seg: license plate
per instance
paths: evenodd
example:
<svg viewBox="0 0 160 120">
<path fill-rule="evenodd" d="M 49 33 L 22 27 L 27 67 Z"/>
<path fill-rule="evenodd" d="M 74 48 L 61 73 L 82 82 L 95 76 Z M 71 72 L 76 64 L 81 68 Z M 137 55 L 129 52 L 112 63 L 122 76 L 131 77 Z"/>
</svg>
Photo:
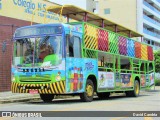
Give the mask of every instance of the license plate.
<svg viewBox="0 0 160 120">
<path fill-rule="evenodd" d="M 29 90 L 29 93 L 32 94 L 38 94 L 38 90 Z"/>
</svg>

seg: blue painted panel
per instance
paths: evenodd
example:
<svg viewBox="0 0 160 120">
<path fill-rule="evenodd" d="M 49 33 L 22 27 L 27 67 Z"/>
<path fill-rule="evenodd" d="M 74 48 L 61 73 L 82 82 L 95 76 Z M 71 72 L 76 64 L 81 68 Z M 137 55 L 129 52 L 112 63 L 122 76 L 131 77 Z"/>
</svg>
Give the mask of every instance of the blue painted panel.
<svg viewBox="0 0 160 120">
<path fill-rule="evenodd" d="M 98 74 L 97 70 L 98 70 L 97 60 L 92 59 L 73 58 L 66 58 L 66 92 L 69 93 L 80 93 L 85 91 L 85 87 L 87 78 L 90 74 L 94 74 L 97 78 Z"/>
<path fill-rule="evenodd" d="M 65 34 L 69 34 L 80 37 L 81 39 L 82 37 L 82 24 L 72 25 L 67 24 L 63 24 L 65 32 Z"/>
</svg>

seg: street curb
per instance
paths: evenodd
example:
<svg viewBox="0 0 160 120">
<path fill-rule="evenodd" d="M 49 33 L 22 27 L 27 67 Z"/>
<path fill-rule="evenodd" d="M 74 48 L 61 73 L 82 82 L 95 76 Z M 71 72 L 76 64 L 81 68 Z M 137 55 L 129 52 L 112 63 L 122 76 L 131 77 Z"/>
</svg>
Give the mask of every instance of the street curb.
<svg viewBox="0 0 160 120">
<path fill-rule="evenodd" d="M 6 100 L 2 100 L 1 99 L 0 104 L 10 103 L 19 102 L 24 102 L 32 100 L 40 100 L 40 98 L 38 97 L 36 98 L 26 98 L 16 99 Z"/>
<path fill-rule="evenodd" d="M 35 100 L 41 100 L 40 97 L 33 97 L 31 98 L 27 97 L 29 98 L 26 97 L 24 98 L 16 99 L 4 100 L 0 100 L 0 104 L 12 103 L 17 102 L 25 102 L 33 100 L 37 101 Z M 53 99 L 62 99 L 73 98 L 73 96 L 57 96 Z"/>
<path fill-rule="evenodd" d="M 41 100 L 39 96 L 37 97 L 38 96 L 30 98 L 29 97 L 27 98 L 28 97 L 23 98 L 25 97 L 17 99 L 4 100 L 0 100 L 0 104 L 14 103 L 17 102 L 26 102 L 36 100 L 34 101 Z M 64 95 L 66 96 L 57 96 L 54 98 L 55 100 L 58 99 L 62 99 L 73 98 L 77 96 L 70 96 Z M 125 93 L 118 93 L 120 94 L 116 93 L 114 93 L 110 96 L 114 97 L 115 96 L 121 96 L 121 95 Z M 93 96 L 98 96 L 96 94 Z M 123 96 L 124 96 L 125 95 L 123 95 Z"/>
</svg>

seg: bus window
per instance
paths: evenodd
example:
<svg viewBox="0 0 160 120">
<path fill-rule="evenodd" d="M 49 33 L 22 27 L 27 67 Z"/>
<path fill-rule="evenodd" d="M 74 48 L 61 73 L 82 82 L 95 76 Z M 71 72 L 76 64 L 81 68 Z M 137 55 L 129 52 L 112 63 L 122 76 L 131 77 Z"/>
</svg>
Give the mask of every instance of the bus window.
<svg viewBox="0 0 160 120">
<path fill-rule="evenodd" d="M 109 72 L 113 71 L 114 65 L 114 55 L 108 54 L 101 52 L 99 52 L 98 55 L 98 65 L 101 69 L 98 70 L 100 71 L 104 71 L 105 68 L 106 71 L 107 70 Z M 103 70 L 102 67 L 104 68 L 104 69 Z"/>
<path fill-rule="evenodd" d="M 149 73 L 152 73 L 153 71 L 153 64 L 151 63 L 149 63 Z"/>
<path fill-rule="evenodd" d="M 81 58 L 81 45 L 80 38 L 76 36 L 74 36 L 74 42 L 73 46 L 74 56 L 76 58 Z"/>
<path fill-rule="evenodd" d="M 66 57 L 73 57 L 73 42 L 72 44 L 70 35 L 66 35 L 66 55 L 67 53 Z"/>
<path fill-rule="evenodd" d="M 104 67 L 104 56 L 99 56 L 98 59 L 98 66 L 100 67 Z"/>
<path fill-rule="evenodd" d="M 141 63 L 141 65 L 140 70 L 143 75 L 145 71 L 145 63 Z"/>
<path fill-rule="evenodd" d="M 67 43 L 66 41 L 67 48 L 66 50 L 67 56 L 68 57 L 82 58 L 81 57 L 81 45 L 80 38 L 76 36 L 73 36 L 67 35 L 66 38 Z"/>
<path fill-rule="evenodd" d="M 121 69 L 123 69 L 130 70 L 131 66 L 129 58 L 121 57 L 120 59 Z"/>
</svg>

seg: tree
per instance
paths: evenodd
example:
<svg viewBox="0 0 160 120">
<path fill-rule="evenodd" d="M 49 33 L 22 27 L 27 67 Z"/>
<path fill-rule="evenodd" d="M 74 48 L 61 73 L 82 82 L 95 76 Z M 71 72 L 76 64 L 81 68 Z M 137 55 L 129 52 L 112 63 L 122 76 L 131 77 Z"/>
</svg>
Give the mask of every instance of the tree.
<svg viewBox="0 0 160 120">
<path fill-rule="evenodd" d="M 160 50 L 158 52 L 157 50 L 154 54 L 155 60 L 155 72 L 160 73 Z"/>
</svg>

